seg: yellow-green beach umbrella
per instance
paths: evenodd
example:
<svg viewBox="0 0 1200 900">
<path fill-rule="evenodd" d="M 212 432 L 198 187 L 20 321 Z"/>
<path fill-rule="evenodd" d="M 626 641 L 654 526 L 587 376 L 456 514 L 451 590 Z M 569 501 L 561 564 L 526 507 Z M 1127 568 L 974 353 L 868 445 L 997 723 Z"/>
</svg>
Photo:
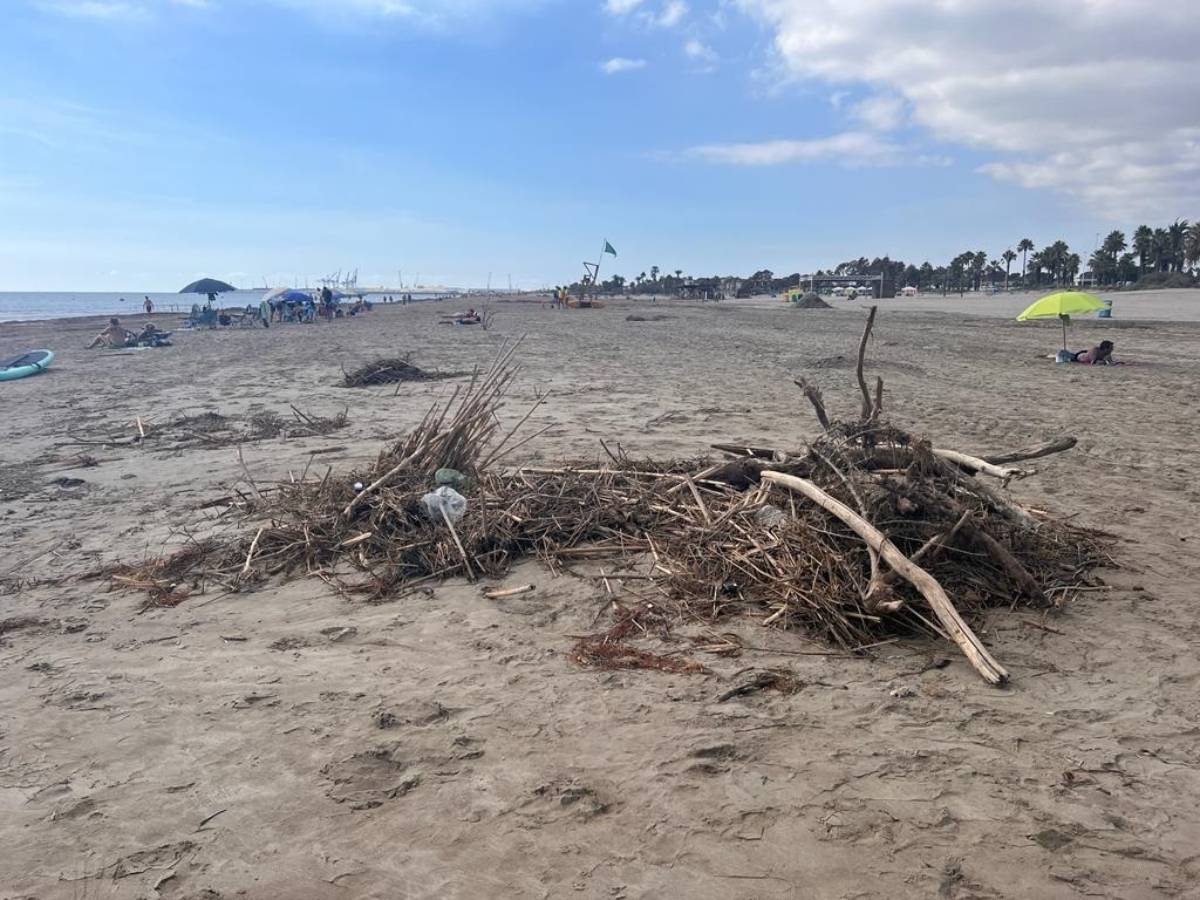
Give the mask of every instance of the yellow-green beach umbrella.
<svg viewBox="0 0 1200 900">
<path fill-rule="evenodd" d="M 1034 318 L 1049 318 L 1058 317 L 1062 323 L 1063 331 L 1063 348 L 1067 349 L 1066 330 L 1070 315 L 1092 312 L 1105 308 L 1104 302 L 1093 294 L 1077 291 L 1059 291 L 1040 298 L 1016 317 L 1019 322 Z"/>
</svg>

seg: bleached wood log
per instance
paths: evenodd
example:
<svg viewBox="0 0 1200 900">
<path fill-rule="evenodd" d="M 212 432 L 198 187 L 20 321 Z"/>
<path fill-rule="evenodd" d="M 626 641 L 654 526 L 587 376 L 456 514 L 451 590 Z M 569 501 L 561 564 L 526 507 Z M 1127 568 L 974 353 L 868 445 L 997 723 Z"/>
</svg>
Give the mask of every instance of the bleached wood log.
<svg viewBox="0 0 1200 900">
<path fill-rule="evenodd" d="M 1020 469 L 1008 467 L 1003 467 L 990 463 L 983 459 L 957 451 L 947 449 L 933 448 L 932 452 L 938 456 L 962 467 L 1007 481 L 1011 479 L 1024 477 L 1028 473 Z"/>
</svg>

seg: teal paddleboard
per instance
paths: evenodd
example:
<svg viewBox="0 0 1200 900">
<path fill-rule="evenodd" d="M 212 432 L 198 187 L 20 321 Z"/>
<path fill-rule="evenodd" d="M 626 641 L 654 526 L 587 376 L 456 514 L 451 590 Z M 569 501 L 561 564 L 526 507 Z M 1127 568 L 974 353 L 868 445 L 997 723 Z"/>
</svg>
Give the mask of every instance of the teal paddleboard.
<svg viewBox="0 0 1200 900">
<path fill-rule="evenodd" d="M 20 379 L 43 372 L 50 365 L 54 358 L 54 352 L 42 349 L 29 351 L 21 355 L 4 360 L 0 360 L 0 381 Z"/>
</svg>

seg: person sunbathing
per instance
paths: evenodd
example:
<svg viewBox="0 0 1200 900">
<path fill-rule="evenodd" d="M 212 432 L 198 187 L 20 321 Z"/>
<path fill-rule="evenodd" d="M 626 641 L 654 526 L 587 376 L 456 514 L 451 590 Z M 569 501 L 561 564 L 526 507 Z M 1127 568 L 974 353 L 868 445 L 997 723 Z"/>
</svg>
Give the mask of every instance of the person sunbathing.
<svg viewBox="0 0 1200 900">
<path fill-rule="evenodd" d="M 96 335 L 86 349 L 101 347 L 112 349 L 121 348 L 127 346 L 134 334 L 120 325 L 119 320 L 115 316 L 109 320 L 109 324 L 106 328 Z"/>
<path fill-rule="evenodd" d="M 1098 346 L 1076 353 L 1073 361 L 1077 363 L 1095 365 L 1113 365 L 1117 363 L 1113 358 L 1114 343 L 1109 340 L 1102 340 Z"/>
<path fill-rule="evenodd" d="M 136 334 L 131 342 L 134 346 L 145 347 L 158 347 L 171 346 L 170 338 L 172 333 L 163 331 L 152 323 L 147 322 L 140 333 Z"/>
</svg>

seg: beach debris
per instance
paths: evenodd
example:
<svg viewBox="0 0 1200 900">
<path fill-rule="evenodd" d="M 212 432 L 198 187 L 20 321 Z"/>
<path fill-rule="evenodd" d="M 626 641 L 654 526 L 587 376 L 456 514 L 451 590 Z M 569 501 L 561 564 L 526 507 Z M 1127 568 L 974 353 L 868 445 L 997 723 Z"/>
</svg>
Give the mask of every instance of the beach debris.
<svg viewBox="0 0 1200 900">
<path fill-rule="evenodd" d="M 536 586 L 532 584 L 527 584 L 506 589 L 484 591 L 483 595 L 486 599 L 493 600 L 502 599 L 536 591 Z"/>
<path fill-rule="evenodd" d="M 410 362 L 406 356 L 394 358 L 381 358 L 364 364 L 348 372 L 343 369 L 343 387 L 361 387 L 395 383 L 435 381 L 459 377 L 470 373 L 426 371 Z"/>
<path fill-rule="evenodd" d="M 443 467 L 438 469 L 434 474 L 434 480 L 437 485 L 446 485 L 453 488 L 458 488 L 464 486 L 467 477 L 456 469 Z"/>
<path fill-rule="evenodd" d="M 833 307 L 823 300 L 818 294 L 810 291 L 791 301 L 791 307 L 795 309 L 830 309 Z"/>
<path fill-rule="evenodd" d="M 231 446 L 243 443 L 280 438 L 288 439 L 326 435 L 346 427 L 349 421 L 347 408 L 329 417 L 315 415 L 290 404 L 291 417 L 269 410 L 258 410 L 241 417 L 224 415 L 211 410 L 192 415 L 175 416 L 160 423 L 153 422 L 149 417 L 139 416 L 118 430 L 103 436 L 83 438 L 75 435 L 56 446 L 98 446 L 105 447 L 135 445 L 149 449 L 169 451 L 200 447 L 215 448 Z"/>
<path fill-rule="evenodd" d="M 516 374 L 516 345 L 507 345 L 488 368 L 432 406 L 419 426 L 382 452 L 372 466 L 344 477 L 303 477 L 241 495 L 230 504 L 247 519 L 242 533 L 111 572 L 115 585 L 165 591 L 184 580 L 248 587 L 261 580 L 317 574 L 347 594 L 378 600 L 453 576 L 500 578 L 522 558 L 537 557 L 557 572 L 602 561 L 608 629 L 578 637 L 568 656 L 578 665 L 608 669 L 642 668 L 681 674 L 704 674 L 705 666 L 666 646 L 677 624 L 749 614 L 771 628 L 799 629 L 851 655 L 912 632 L 940 636 L 955 644 L 983 679 L 997 685 L 1009 676 L 971 628 L 986 608 L 1053 607 L 1088 589 L 1091 570 L 1110 561 L 1107 536 L 1019 505 L 1006 491 L 1024 473 L 1015 464 L 1071 448 L 1069 438 L 1014 453 L 989 456 L 948 451 L 885 420 L 883 380 L 868 383 L 863 363 L 876 313 L 872 310 L 861 340 L 855 372 L 861 407 L 848 419 L 831 414 L 816 383 L 797 381 L 816 417 L 820 432 L 807 442 L 783 448 L 730 443 L 718 445 L 728 459 L 636 459 L 610 448 L 605 462 L 563 462 L 553 466 L 502 466 L 500 461 L 525 441 L 513 439 L 529 413 L 505 430 L 497 413 Z M 463 485 L 428 490 L 440 468 L 465 475 Z"/>
<path fill-rule="evenodd" d="M 467 506 L 467 499 L 453 489 L 447 486 L 443 486 L 422 496 L 421 501 L 427 515 L 432 519 L 436 520 L 443 517 L 453 524 L 459 521 L 465 513 Z"/>
</svg>

